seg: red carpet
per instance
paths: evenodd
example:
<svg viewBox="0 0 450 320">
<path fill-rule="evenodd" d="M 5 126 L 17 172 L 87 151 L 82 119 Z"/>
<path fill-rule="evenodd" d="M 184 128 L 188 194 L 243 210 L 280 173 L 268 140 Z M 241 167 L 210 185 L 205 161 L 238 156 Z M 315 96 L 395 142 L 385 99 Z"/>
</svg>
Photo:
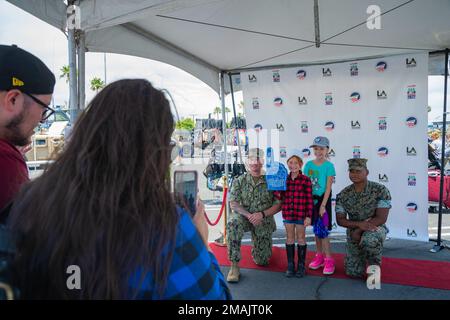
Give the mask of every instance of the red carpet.
<svg viewBox="0 0 450 320">
<path fill-rule="evenodd" d="M 422 260 L 383 257 L 382 264 L 382 274 L 381 279 L 382 283 L 386 283 L 439 289 L 450 290 L 450 262 L 442 262 Z M 263 267 L 257 266 L 253 261 L 251 255 L 251 246 L 243 245 L 241 248 L 242 259 L 238 265 L 242 268 L 255 269 L 264 271 L 285 272 L 287 267 L 285 248 L 273 247 L 273 253 L 268 267 Z M 336 262 L 336 268 L 335 272 L 331 277 L 336 278 L 351 279 L 345 275 L 344 268 L 344 254 L 339 254 L 335 253 L 333 256 Z M 220 265 L 229 266 L 230 264 L 227 257 L 227 248 L 211 244 L 210 246 L 214 253 Z M 316 271 L 308 270 L 307 275 L 324 276 L 321 269 Z M 308 251 L 307 256 L 307 265 L 314 257 L 315 252 Z"/>
</svg>

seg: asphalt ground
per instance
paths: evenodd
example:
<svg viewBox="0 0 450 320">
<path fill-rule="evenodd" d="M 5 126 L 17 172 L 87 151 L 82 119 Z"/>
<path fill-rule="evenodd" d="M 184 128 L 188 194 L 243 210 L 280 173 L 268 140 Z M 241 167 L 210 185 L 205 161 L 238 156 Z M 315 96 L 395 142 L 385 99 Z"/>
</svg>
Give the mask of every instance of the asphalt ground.
<svg viewBox="0 0 450 320">
<path fill-rule="evenodd" d="M 361 280 L 345 279 L 337 279 L 324 276 L 307 276 L 301 279 L 293 278 L 286 278 L 283 273 L 250 269 L 241 269 L 241 282 L 229 285 L 233 298 L 239 300 L 332 300 L 336 299 L 349 300 L 425 300 L 450 299 L 450 290 L 444 290 L 389 284 L 382 283 L 380 290 L 369 290 L 365 282 Z M 392 239 L 388 238 L 385 243 L 384 250 L 384 256 L 389 257 L 450 262 L 450 250 L 445 248 L 435 254 L 429 251 L 436 244 L 432 242 L 422 242 L 407 240 Z M 176 165 L 172 166 L 172 170 L 197 170 L 199 178 L 199 196 L 204 200 L 209 218 L 212 222 L 218 217 L 223 192 L 211 192 L 206 186 L 206 179 L 202 173 L 208 162 L 208 157 L 201 157 L 201 152 L 197 149 L 195 158 L 182 158 Z M 345 253 L 345 235 L 333 232 L 330 237 L 333 252 L 340 253 Z M 450 245 L 450 213 L 443 213 L 442 235 L 443 245 Z M 210 227 L 209 238 L 211 242 L 219 238 L 223 230 L 225 216 L 222 217 L 216 226 Z M 430 239 L 437 237 L 438 214 L 429 213 L 429 231 Z M 284 246 L 286 238 L 284 228 L 279 226 L 278 230 L 273 234 L 274 246 Z M 307 230 L 308 250 L 315 251 L 314 237 L 311 230 Z M 243 239 L 243 244 L 251 244 L 250 232 Z M 38 170 L 31 173 L 31 177 L 38 177 L 43 171 Z M 228 267 L 221 267 L 222 271 L 226 277 L 228 271 Z M 208 150 L 204 152 L 204 156 L 209 154 Z"/>
<path fill-rule="evenodd" d="M 361 280 L 345 279 L 337 279 L 325 276 L 308 276 L 301 279 L 284 277 L 284 273 L 251 269 L 241 269 L 241 279 L 239 283 L 228 284 L 234 299 L 241 300 L 325 300 L 329 299 L 350 300 L 433 300 L 450 299 L 450 290 L 445 290 L 390 284 L 381 284 L 381 289 L 369 290 L 365 282 Z M 383 255 L 386 257 L 425 260 L 450 262 L 450 249 L 444 249 L 436 253 L 430 251 L 436 243 L 432 242 L 424 242 L 387 238 L 384 245 Z M 345 253 L 345 235 L 340 233 L 332 233 L 330 237 L 333 253 Z M 450 245 L 450 214 L 443 214 L 443 234 L 444 244 Z M 273 242 L 274 246 L 284 247 L 286 238 L 284 229 L 278 228 L 273 235 Z M 223 229 L 224 216 L 218 224 L 210 229 L 209 237 L 211 242 L 220 237 Z M 219 205 L 210 205 L 205 208 L 211 221 L 216 219 L 220 209 Z M 307 228 L 306 236 L 309 250 L 316 251 L 314 237 L 311 228 Z M 429 233 L 433 236 L 436 232 L 437 214 L 429 214 Z M 251 236 L 248 232 L 243 239 L 242 244 L 251 245 Z M 226 277 L 229 268 L 222 266 L 221 269 Z"/>
</svg>

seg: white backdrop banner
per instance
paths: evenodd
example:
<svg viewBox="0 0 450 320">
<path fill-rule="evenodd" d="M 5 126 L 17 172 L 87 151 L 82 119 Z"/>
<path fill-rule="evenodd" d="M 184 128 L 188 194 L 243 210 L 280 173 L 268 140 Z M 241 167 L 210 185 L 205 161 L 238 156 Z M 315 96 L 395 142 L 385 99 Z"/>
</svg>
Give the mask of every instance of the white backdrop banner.
<svg viewBox="0 0 450 320">
<path fill-rule="evenodd" d="M 285 164 L 290 152 L 300 150 L 305 163 L 314 157 L 310 146 L 315 136 L 325 136 L 331 140 L 330 161 L 334 163 L 337 175 L 333 187 L 333 212 L 335 195 L 352 182 L 348 179 L 347 162 L 349 158 L 368 158 L 369 179 L 383 184 L 389 189 L 392 196 L 392 206 L 387 225 L 390 230 L 389 237 L 424 241 L 428 241 L 427 124 L 428 54 L 411 54 L 333 64 L 266 70 L 242 73 L 241 78 L 250 147 L 273 147 L 275 160 Z M 336 231 L 344 231 L 335 225 Z"/>
</svg>

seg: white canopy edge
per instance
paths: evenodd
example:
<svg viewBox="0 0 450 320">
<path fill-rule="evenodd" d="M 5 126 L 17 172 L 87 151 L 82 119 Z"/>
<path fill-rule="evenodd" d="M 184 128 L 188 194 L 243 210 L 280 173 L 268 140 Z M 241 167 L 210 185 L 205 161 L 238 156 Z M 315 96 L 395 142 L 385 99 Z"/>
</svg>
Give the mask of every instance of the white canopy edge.
<svg viewBox="0 0 450 320">
<path fill-rule="evenodd" d="M 143 29 L 133 22 L 155 14 L 168 13 L 187 8 L 193 8 L 206 4 L 222 2 L 224 0 L 136 0 L 131 4 L 125 1 L 117 0 L 84 0 L 79 3 L 82 12 L 81 21 L 81 28 L 85 33 L 86 37 L 85 46 L 87 52 L 105 52 L 129 55 L 156 60 L 179 68 L 198 78 L 218 93 L 220 93 L 219 72 L 228 71 L 235 74 L 243 71 L 333 63 L 366 59 L 408 53 L 414 53 L 414 51 L 401 50 L 391 54 L 381 54 L 366 55 L 361 57 L 319 61 L 309 64 L 305 63 L 281 65 L 268 65 L 255 68 L 250 68 L 230 70 L 223 70 L 176 45 Z M 63 0 L 6 0 L 16 6 L 63 31 L 65 30 L 67 7 Z M 429 75 L 442 75 L 444 70 L 443 55 L 430 55 Z M 233 77 L 233 88 L 235 92 L 241 90 L 238 77 Z M 230 81 L 225 73 L 224 84 L 226 93 L 230 93 Z M 107 2 L 109 11 L 100 10 L 105 8 Z"/>
<path fill-rule="evenodd" d="M 142 29 L 130 22 L 138 16 L 150 13 L 147 11 L 156 9 L 153 7 L 142 12 L 134 12 L 128 17 L 125 12 L 113 19 L 101 20 L 98 16 L 87 26 L 85 48 L 87 52 L 103 52 L 130 55 L 158 61 L 177 67 L 198 78 L 218 93 L 220 92 L 220 69 L 212 65 L 174 45 Z M 66 23 L 66 6 L 62 0 L 32 0 L 28 1 L 18 0 L 7 0 L 11 3 L 29 13 L 59 29 L 64 31 Z M 82 1 L 83 12 L 95 12 L 95 1 Z M 179 0 L 170 4 L 170 8 L 176 8 L 191 1 Z M 225 74 L 225 92 L 230 93 L 229 77 Z M 193 0 L 194 3 L 212 2 L 204 0 Z M 114 0 L 117 4 L 116 11 L 120 9 L 120 1 Z M 161 5 L 169 6 L 166 2 L 157 7 L 161 9 Z M 127 42 L 126 48 L 122 45 Z M 91 20 L 85 18 L 86 22 Z M 122 13 L 119 10 L 116 14 Z"/>
</svg>

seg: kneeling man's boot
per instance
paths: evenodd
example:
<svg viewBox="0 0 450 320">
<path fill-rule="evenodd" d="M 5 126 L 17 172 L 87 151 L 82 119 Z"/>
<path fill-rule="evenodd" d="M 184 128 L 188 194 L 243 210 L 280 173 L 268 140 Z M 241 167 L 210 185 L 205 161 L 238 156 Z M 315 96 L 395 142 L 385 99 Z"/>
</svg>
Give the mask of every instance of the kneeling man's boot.
<svg viewBox="0 0 450 320">
<path fill-rule="evenodd" d="M 304 277 L 306 273 L 305 266 L 306 261 L 306 257 L 307 245 L 299 245 L 301 244 L 297 245 L 298 251 L 298 260 L 297 271 L 296 276 L 300 278 Z"/>
<path fill-rule="evenodd" d="M 227 277 L 227 281 L 230 282 L 235 282 L 233 283 L 239 282 L 240 274 L 240 270 L 238 264 L 238 262 L 233 262 L 230 269 Z"/>
<path fill-rule="evenodd" d="M 291 277 L 295 276 L 295 261 L 294 263 L 295 257 L 295 244 L 286 244 L 286 248 L 287 258 L 288 262 L 287 265 L 286 277 Z"/>
</svg>

